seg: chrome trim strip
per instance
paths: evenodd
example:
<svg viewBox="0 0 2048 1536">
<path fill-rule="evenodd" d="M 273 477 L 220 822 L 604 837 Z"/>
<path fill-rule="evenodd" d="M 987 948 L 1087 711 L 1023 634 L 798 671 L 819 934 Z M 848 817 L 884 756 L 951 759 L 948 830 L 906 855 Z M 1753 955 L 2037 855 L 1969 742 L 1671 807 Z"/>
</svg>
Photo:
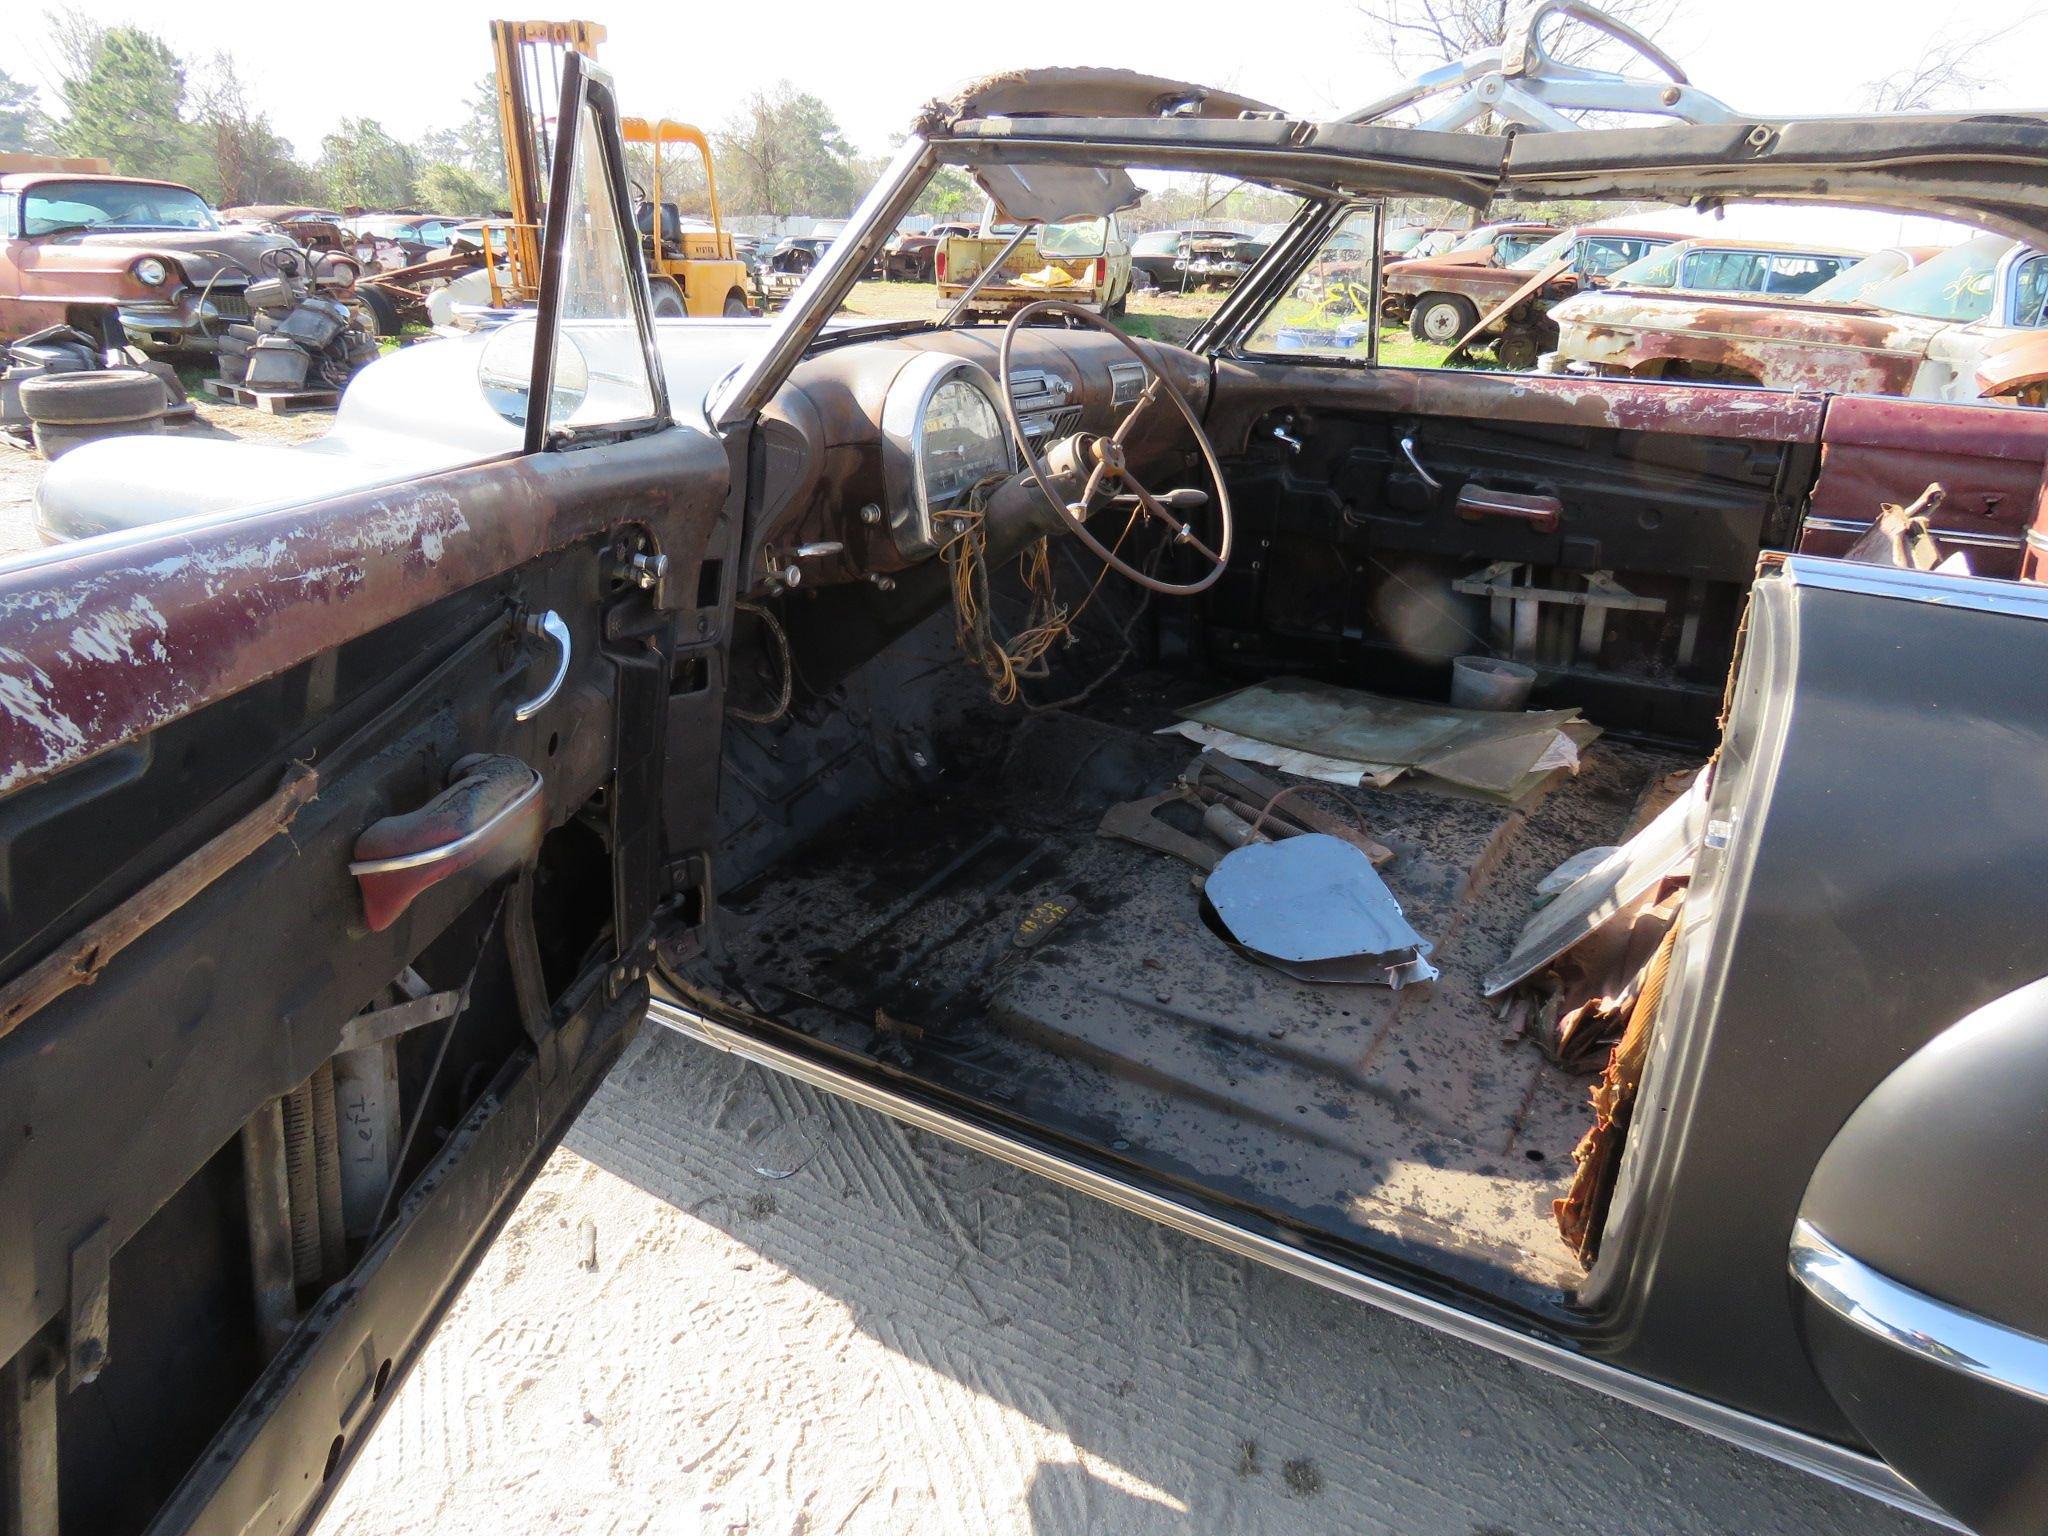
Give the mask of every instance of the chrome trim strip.
<svg viewBox="0 0 2048 1536">
<path fill-rule="evenodd" d="M 1315 1284 L 1596 1390 L 1957 1531 L 1963 1530 L 1883 1463 L 1847 1448 L 1744 1414 L 1572 1351 L 1505 1324 L 1475 1315 L 1114 1178 L 991 1130 L 962 1120 L 657 997 L 650 1002 L 649 1021 L 1005 1162 Z"/>
<path fill-rule="evenodd" d="M 2048 1404 L 2048 1341 L 1956 1307 L 1897 1282 L 1844 1251 L 1803 1218 L 1796 1222 L 1790 1252 L 1790 1270 L 1815 1300 L 1861 1330 L 1901 1350 L 2000 1389 Z"/>
<path fill-rule="evenodd" d="M 2033 535 L 2027 534 L 1937 528 L 1930 529 L 1938 542 L 1967 546 L 2010 549 L 2021 549 Z M 1800 529 L 1856 535 L 1869 532 L 1874 520 L 1807 515 L 1802 521 Z"/>
<path fill-rule="evenodd" d="M 528 807 L 541 792 L 543 779 L 539 771 L 528 768 L 533 775 L 531 783 L 485 822 L 470 832 L 448 843 L 412 853 L 377 859 L 353 861 L 348 867 L 352 876 L 374 875 L 412 869 L 449 859 L 487 840 L 507 821 Z"/>
<path fill-rule="evenodd" d="M 1906 600 L 2032 619 L 2048 619 L 2048 587 L 2001 579 L 1905 570 L 1811 555 L 1787 556 L 1781 568 L 1786 578 L 1803 587 Z"/>
</svg>

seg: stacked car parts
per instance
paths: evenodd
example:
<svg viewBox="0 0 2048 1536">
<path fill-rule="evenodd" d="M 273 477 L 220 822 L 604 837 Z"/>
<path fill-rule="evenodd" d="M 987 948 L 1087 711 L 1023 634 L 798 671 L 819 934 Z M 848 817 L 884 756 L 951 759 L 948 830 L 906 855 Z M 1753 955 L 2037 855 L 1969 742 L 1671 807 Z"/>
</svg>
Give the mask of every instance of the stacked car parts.
<svg viewBox="0 0 2048 1536">
<path fill-rule="evenodd" d="M 309 282 L 303 272 L 288 266 L 249 287 L 250 323 L 230 325 L 221 345 L 220 377 L 226 383 L 265 393 L 341 389 L 359 369 L 379 355 L 374 324 L 349 298 L 347 289 L 319 280 Z"/>
</svg>

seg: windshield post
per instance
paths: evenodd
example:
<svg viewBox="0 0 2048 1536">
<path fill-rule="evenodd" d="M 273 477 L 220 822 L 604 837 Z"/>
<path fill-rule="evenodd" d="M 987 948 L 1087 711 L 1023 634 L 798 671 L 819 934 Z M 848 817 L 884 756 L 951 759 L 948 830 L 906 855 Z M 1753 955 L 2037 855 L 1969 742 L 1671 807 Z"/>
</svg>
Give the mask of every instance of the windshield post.
<svg viewBox="0 0 2048 1536">
<path fill-rule="evenodd" d="M 761 352 L 734 372 L 708 403 L 712 424 L 724 431 L 740 426 L 762 408 L 862 275 L 927 184 L 939 155 L 921 135 L 911 134 L 854 214 L 848 225 L 821 258 L 805 284 L 799 288 L 775 322 Z"/>
</svg>

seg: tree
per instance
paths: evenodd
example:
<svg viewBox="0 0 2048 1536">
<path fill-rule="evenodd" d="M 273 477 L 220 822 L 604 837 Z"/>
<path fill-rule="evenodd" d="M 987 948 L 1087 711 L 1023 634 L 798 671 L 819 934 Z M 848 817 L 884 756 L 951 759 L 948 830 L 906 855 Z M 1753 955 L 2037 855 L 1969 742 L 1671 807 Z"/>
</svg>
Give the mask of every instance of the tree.
<svg viewBox="0 0 2048 1536">
<path fill-rule="evenodd" d="M 330 200 L 341 207 L 375 209 L 404 207 L 412 201 L 414 184 L 420 169 L 413 151 L 390 136 L 375 120 L 344 117 L 336 131 L 323 138 L 318 168 Z"/>
<path fill-rule="evenodd" d="M 1985 67 L 1992 49 L 2018 27 L 2019 23 L 1983 35 L 1953 36 L 1937 31 L 1914 53 L 1914 62 L 1881 78 L 1866 83 L 1863 89 L 1864 104 L 1871 112 L 1907 112 L 1935 110 L 1945 106 L 1965 105 L 1991 85 L 1995 75 Z"/>
<path fill-rule="evenodd" d="M 120 26 L 59 38 L 68 68 L 79 69 L 61 84 L 68 115 L 57 136 L 64 149 L 73 154 L 104 156 L 122 173 L 185 181 L 199 168 L 197 134 L 182 115 L 186 93 L 185 67 L 161 39 L 135 28 Z"/>
<path fill-rule="evenodd" d="M 983 199 L 982 191 L 967 174 L 955 168 L 942 166 L 938 168 L 916 203 L 913 211 L 943 219 L 956 219 L 977 214 Z"/>
<path fill-rule="evenodd" d="M 199 95 L 196 128 L 207 168 L 196 183 L 220 207 L 299 201 L 317 196 L 316 175 L 294 158 L 290 144 L 274 133 L 266 115 L 253 108 L 232 56 L 224 52 L 215 55 Z"/>
<path fill-rule="evenodd" d="M 414 185 L 415 201 L 432 212 L 481 216 L 491 213 L 502 202 L 502 189 L 462 166 L 447 162 L 428 164 L 419 174 Z"/>
<path fill-rule="evenodd" d="M 428 166 L 443 164 L 456 168 L 492 188 L 492 203 L 501 205 L 505 200 L 505 172 L 495 76 L 486 75 L 478 81 L 465 105 L 465 118 L 456 126 L 433 129 L 420 141 L 419 159 Z"/>
<path fill-rule="evenodd" d="M 39 107 L 35 88 L 11 77 L 0 69 L 0 152 L 40 151 L 52 145 L 52 124 Z"/>
<path fill-rule="evenodd" d="M 823 101 L 782 81 L 770 92 L 756 91 L 717 135 L 716 147 L 725 180 L 730 187 L 725 199 L 737 213 L 766 213 L 781 218 L 800 211 L 815 215 L 847 214 L 864 186 L 861 162 Z"/>
<path fill-rule="evenodd" d="M 1372 39 L 1382 46 L 1396 67 L 1412 75 L 1505 43 L 1509 24 L 1523 8 L 1526 0 L 1358 0 L 1357 8 Z M 1595 28 L 1562 17 L 1542 33 L 1548 52 L 1564 63 L 1605 64 L 1621 47 Z M 1652 38 L 1675 17 L 1679 0 L 1601 0 L 1601 9 L 1616 20 Z"/>
</svg>

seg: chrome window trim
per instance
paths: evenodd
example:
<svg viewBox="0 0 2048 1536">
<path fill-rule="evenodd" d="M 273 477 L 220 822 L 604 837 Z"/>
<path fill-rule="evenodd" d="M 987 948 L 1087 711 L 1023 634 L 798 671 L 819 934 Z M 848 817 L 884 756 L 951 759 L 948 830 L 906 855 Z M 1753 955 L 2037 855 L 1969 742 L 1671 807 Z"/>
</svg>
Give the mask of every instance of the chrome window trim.
<svg viewBox="0 0 2048 1536">
<path fill-rule="evenodd" d="M 2027 534 L 1947 528 L 1937 528 L 1932 531 L 1939 542 L 1965 546 L 2016 550 L 2025 547 L 2035 536 L 2031 531 Z M 1857 535 L 1868 532 L 1874 524 L 1874 519 L 1843 518 L 1809 515 L 1802 520 L 1801 529 Z"/>
<path fill-rule="evenodd" d="M 1964 1530 L 1882 1461 L 1855 1451 L 1699 1397 L 1559 1346 L 1547 1339 L 1456 1307 L 1219 1217 L 937 1109 L 657 996 L 649 1003 L 648 1021 L 903 1122 L 1286 1273 L 1694 1428 L 1952 1530 Z"/>
<path fill-rule="evenodd" d="M 1905 570 L 1810 555 L 1791 555 L 1782 562 L 1783 577 L 1802 587 L 1921 602 L 1930 604 L 2033 619 L 2048 619 L 2048 588 L 2002 579 Z"/>
<path fill-rule="evenodd" d="M 1939 1300 L 1890 1278 L 1837 1246 L 1803 1217 L 1795 1224 L 1789 1259 L 1791 1272 L 1814 1300 L 1862 1331 L 1914 1356 L 1997 1388 L 2048 1405 L 2048 1342 Z"/>
</svg>

